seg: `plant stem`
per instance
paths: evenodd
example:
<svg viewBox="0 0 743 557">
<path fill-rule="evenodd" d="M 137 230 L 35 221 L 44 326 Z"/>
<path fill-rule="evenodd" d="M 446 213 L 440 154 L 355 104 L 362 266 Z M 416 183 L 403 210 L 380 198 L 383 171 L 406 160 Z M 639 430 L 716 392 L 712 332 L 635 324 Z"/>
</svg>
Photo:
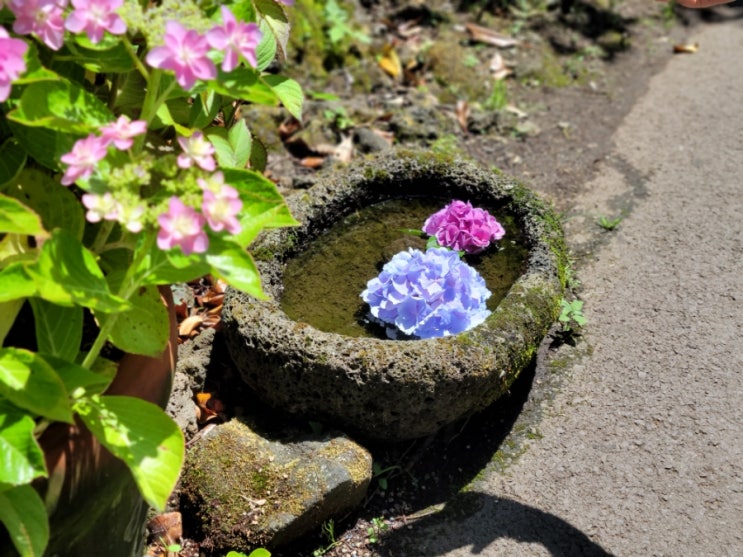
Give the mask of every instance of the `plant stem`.
<svg viewBox="0 0 743 557">
<path fill-rule="evenodd" d="M 103 251 L 109 236 L 115 224 L 115 221 L 104 220 L 101 225 L 98 231 L 97 235 L 91 248 L 91 250 L 94 254 L 98 254 Z"/>
<path fill-rule="evenodd" d="M 134 279 L 134 275 L 142 262 L 149 252 L 155 239 L 153 235 L 145 235 L 145 240 L 135 252 L 131 263 L 117 295 L 122 298 L 128 301 L 131 296 L 140 286 L 140 282 Z M 81 365 L 87 369 L 91 369 L 99 355 L 110 333 L 117 321 L 119 316 L 125 312 L 114 312 L 107 315 L 100 328 L 97 336 L 89 352 L 88 352 Z"/>
<path fill-rule="evenodd" d="M 124 36 L 122 41 L 126 49 L 133 61 L 139 73 L 143 76 L 146 81 L 149 81 L 149 74 L 146 68 L 140 59 L 134 47 L 127 36 Z"/>
<path fill-rule="evenodd" d="M 160 70 L 153 70 L 152 74 L 147 79 L 147 87 L 140 114 L 140 119 L 146 121 L 148 128 L 159 107 L 158 103 L 159 99 L 158 95 L 162 73 Z M 139 153 L 143 148 L 146 136 L 142 135 L 137 137 L 132 148 L 133 153 Z"/>
</svg>

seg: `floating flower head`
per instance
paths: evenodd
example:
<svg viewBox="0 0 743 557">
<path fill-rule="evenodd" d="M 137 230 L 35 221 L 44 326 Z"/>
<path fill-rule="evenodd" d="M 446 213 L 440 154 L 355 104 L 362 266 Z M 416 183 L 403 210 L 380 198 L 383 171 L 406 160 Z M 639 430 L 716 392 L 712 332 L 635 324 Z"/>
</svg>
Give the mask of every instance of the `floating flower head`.
<svg viewBox="0 0 743 557">
<path fill-rule="evenodd" d="M 499 240 L 505 235 L 505 231 L 498 221 L 486 211 L 480 208 L 473 208 L 470 202 L 454 200 L 443 209 L 430 216 L 424 224 L 423 231 L 431 236 L 435 236 L 439 245 L 468 253 L 478 253 L 486 249 L 491 243 Z"/>
<path fill-rule="evenodd" d="M 146 56 L 147 63 L 154 68 L 172 70 L 175 74 L 177 83 L 186 90 L 191 89 L 198 79 L 208 80 L 216 78 L 217 72 L 215 65 L 207 56 L 210 49 L 209 45 L 205 37 L 194 30 L 188 30 L 176 21 L 167 21 L 164 45 L 153 48 Z"/>
<path fill-rule="evenodd" d="M 11 84 L 21 74 L 26 71 L 26 65 L 24 59 L 28 46 L 23 40 L 10 38 L 6 30 L 0 26 L 0 102 L 4 102 L 10 96 Z"/>
<path fill-rule="evenodd" d="M 411 248 L 394 256 L 383 268 L 379 276 L 369 281 L 360 297 L 369 304 L 372 316 L 396 327 L 405 334 L 423 338 L 441 337 L 456 334 L 470 329 L 482 323 L 490 314 L 485 302 L 491 295 L 483 279 L 476 270 L 461 260 L 456 252 L 445 248 L 434 248 L 423 252 Z"/>
</svg>

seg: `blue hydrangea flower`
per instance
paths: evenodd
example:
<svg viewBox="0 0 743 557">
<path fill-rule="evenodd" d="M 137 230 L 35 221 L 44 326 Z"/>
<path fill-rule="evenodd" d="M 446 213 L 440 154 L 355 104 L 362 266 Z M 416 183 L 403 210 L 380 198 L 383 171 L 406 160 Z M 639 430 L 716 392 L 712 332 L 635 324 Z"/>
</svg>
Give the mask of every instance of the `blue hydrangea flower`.
<svg viewBox="0 0 743 557">
<path fill-rule="evenodd" d="M 412 248 L 395 255 L 383 268 L 379 276 L 369 281 L 366 288 L 361 294 L 362 299 L 369 304 L 372 316 L 397 328 L 405 334 L 423 338 L 441 337 L 460 333 L 482 323 L 491 313 L 486 307 L 486 301 L 491 295 L 483 279 L 476 270 L 460 259 L 458 253 L 445 248 L 433 248 L 423 252 Z"/>
</svg>

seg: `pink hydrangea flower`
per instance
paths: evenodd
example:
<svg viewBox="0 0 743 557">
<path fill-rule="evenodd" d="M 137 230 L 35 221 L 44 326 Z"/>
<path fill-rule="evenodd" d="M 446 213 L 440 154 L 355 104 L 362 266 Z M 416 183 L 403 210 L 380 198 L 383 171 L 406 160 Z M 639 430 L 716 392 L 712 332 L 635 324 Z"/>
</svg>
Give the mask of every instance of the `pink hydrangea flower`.
<svg viewBox="0 0 743 557">
<path fill-rule="evenodd" d="M 206 38 L 194 30 L 188 30 L 176 21 L 167 21 L 164 45 L 153 48 L 146 56 L 146 60 L 149 65 L 155 68 L 175 71 L 176 80 L 180 86 L 187 90 L 191 88 L 198 79 L 208 80 L 216 78 L 217 72 L 215 65 L 207 56 L 210 48 Z"/>
<path fill-rule="evenodd" d="M 62 47 L 64 36 L 64 9 L 67 5 L 67 0 L 11 0 L 8 6 L 16 18 L 13 27 L 13 31 L 21 35 L 34 34 L 51 49 L 58 50 Z"/>
<path fill-rule="evenodd" d="M 281 3 L 287 6 L 290 6 L 294 5 L 295 1 L 296 0 L 277 0 Z"/>
<path fill-rule="evenodd" d="M 0 102 L 4 102 L 9 97 L 12 83 L 21 74 L 26 71 L 26 65 L 24 59 L 28 46 L 23 40 L 10 38 L 6 30 L 0 26 Z"/>
<path fill-rule="evenodd" d="M 242 55 L 254 68 L 257 64 L 256 49 L 262 37 L 262 33 L 256 24 L 237 21 L 234 15 L 226 6 L 221 6 L 223 25 L 215 27 L 206 33 L 206 38 L 211 47 L 223 51 L 224 55 L 222 63 L 222 70 L 228 72 L 237 67 Z"/>
<path fill-rule="evenodd" d="M 505 235 L 505 231 L 498 221 L 486 211 L 480 208 L 473 208 L 470 202 L 454 200 L 443 209 L 432 215 L 424 222 L 423 231 L 430 236 L 435 236 L 440 245 L 455 250 L 476 253 L 483 251 L 493 242 L 499 240 Z"/>
<path fill-rule="evenodd" d="M 176 197 L 170 197 L 168 211 L 158 216 L 158 223 L 160 227 L 157 238 L 157 244 L 160 249 L 167 250 L 179 246 L 184 254 L 188 255 L 194 252 L 199 253 L 205 252 L 208 247 L 208 238 L 204 230 L 205 218 L 192 208 L 185 205 Z"/>
<path fill-rule="evenodd" d="M 189 137 L 178 137 L 178 142 L 183 150 L 177 159 L 177 165 L 182 169 L 190 168 L 194 163 L 205 171 L 213 171 L 216 167 L 216 163 L 213 157 L 215 151 L 213 145 L 205 138 L 201 132 L 195 132 Z"/>
<path fill-rule="evenodd" d="M 91 133 L 88 137 L 77 141 L 73 146 L 72 151 L 61 156 L 59 161 L 69 165 L 64 174 L 61 180 L 62 184 L 67 186 L 81 179 L 89 177 L 95 169 L 97 164 L 106 156 L 107 152 L 108 141 Z"/>
<path fill-rule="evenodd" d="M 116 11 L 123 4 L 123 0 L 71 0 L 73 11 L 66 17 L 65 28 L 74 33 L 85 32 L 92 43 L 96 44 L 102 40 L 105 31 L 115 35 L 123 35 L 127 29 L 126 24 Z"/>
<path fill-rule="evenodd" d="M 107 192 L 101 195 L 97 194 L 89 194 L 87 193 L 82 195 L 82 203 L 88 210 L 86 213 L 86 220 L 92 223 L 96 223 L 102 220 L 117 220 L 118 216 L 118 204 L 110 192 Z"/>
<path fill-rule="evenodd" d="M 238 214 L 242 208 L 242 202 L 236 189 L 223 183 L 219 189 L 214 188 L 219 183 L 219 179 L 209 182 L 202 179 L 197 180 L 203 191 L 203 197 L 202 210 L 211 229 L 216 232 L 225 230 L 231 234 L 236 234 L 240 232 L 241 226 L 237 217 Z"/>
<path fill-rule="evenodd" d="M 117 149 L 126 150 L 132 146 L 133 142 L 132 138 L 145 133 L 147 129 L 147 125 L 145 121 L 139 120 L 132 121 L 127 117 L 122 115 L 116 121 L 106 125 L 101 128 L 101 137 L 113 143 Z"/>
</svg>

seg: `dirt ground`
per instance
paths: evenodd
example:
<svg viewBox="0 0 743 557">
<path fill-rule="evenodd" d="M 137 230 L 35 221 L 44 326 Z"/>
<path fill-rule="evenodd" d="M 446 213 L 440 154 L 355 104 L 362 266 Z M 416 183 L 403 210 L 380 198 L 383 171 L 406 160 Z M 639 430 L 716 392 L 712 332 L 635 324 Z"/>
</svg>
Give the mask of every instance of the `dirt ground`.
<svg viewBox="0 0 743 557">
<path fill-rule="evenodd" d="M 412 137 L 398 142 L 439 147 L 454 136 L 454 146 L 483 164 L 516 176 L 555 204 L 562 217 L 575 264 L 574 294 L 585 301 L 589 325 L 584 334 L 568 340 L 557 331 L 544 342 L 538 359 L 497 405 L 430 438 L 402 445 L 369 445 L 378 467 L 366 504 L 356 513 L 329 525 L 293 547 L 275 549 L 275 556 L 585 555 L 743 555 L 743 544 L 729 509 L 742 512 L 740 465 L 729 458 L 741 445 L 732 428 L 741 425 L 740 409 L 728 404 L 741 395 L 741 382 L 730 375 L 743 363 L 739 349 L 732 346 L 734 332 L 740 333 L 740 280 L 729 276 L 741 263 L 740 225 L 730 220 L 731 231 L 709 240 L 704 225 L 692 236 L 696 250 L 687 249 L 685 220 L 706 221 L 709 213 L 674 216 L 696 204 L 696 198 L 677 196 L 670 175 L 686 176 L 683 156 L 660 185 L 653 181 L 660 167 L 635 150 L 635 145 L 652 140 L 667 147 L 654 155 L 675 160 L 676 146 L 690 140 L 681 121 L 663 137 L 660 124 L 649 131 L 641 126 L 660 104 L 672 123 L 677 111 L 653 87 L 652 79 L 683 55 L 693 61 L 687 78 L 695 82 L 712 61 L 702 58 L 718 23 L 740 14 L 735 8 L 703 13 L 682 12 L 672 24 L 663 18 L 658 3 L 631 0 L 616 4 L 610 27 L 622 30 L 597 56 L 576 55 L 606 41 L 599 27 L 581 26 L 555 8 L 549 17 L 524 35 L 533 39 L 511 56 L 522 73 L 547 43 L 560 55 L 560 64 L 581 62 L 572 80 L 551 86 L 522 80 L 509 83 L 510 118 L 491 129 L 464 132 L 456 123 L 463 106 L 437 97 L 433 110 L 446 118 L 421 121 L 421 125 L 444 128 L 436 137 Z M 311 184 L 326 153 L 306 136 L 270 157 L 268 170 L 287 190 Z M 352 116 L 359 102 L 378 110 L 369 127 L 383 134 L 392 131 L 384 112 L 400 98 L 408 110 L 431 101 L 412 85 L 388 84 L 361 99 L 331 87 Z M 742 205 L 725 174 L 720 191 L 709 192 L 715 218 L 732 217 L 732 207 Z M 692 285 L 652 269 L 684 267 L 679 261 L 701 253 Z M 707 415 L 726 414 L 701 425 L 693 419 L 694 393 L 720 394 L 725 387 L 729 398 L 705 399 Z M 705 371 L 728 370 L 716 379 L 717 390 L 709 390 L 683 362 L 707 358 Z M 685 461 L 686 452 L 711 453 L 721 443 L 738 442 L 720 457 L 698 465 Z M 713 315 L 702 319 L 706 287 L 723 297 L 719 324 Z M 684 296 L 695 296 L 694 312 L 681 311 L 676 321 L 656 321 L 657 313 L 673 312 Z M 722 119 L 712 111 L 704 117 L 740 139 L 740 118 Z M 698 54 L 673 54 L 673 48 L 707 32 Z M 647 378 L 665 369 L 686 369 L 677 379 Z M 729 260 L 703 257 L 705 245 L 716 245 Z M 617 229 L 609 232 L 596 224 L 601 217 L 621 220 Z M 602 373 L 626 371 L 634 381 L 604 380 Z M 373 5 L 359 21 L 374 21 L 382 7 Z M 742 163 L 740 140 L 731 147 L 731 159 Z M 679 198 L 674 210 L 656 199 L 668 195 Z M 727 339 L 715 349 L 709 349 L 708 334 Z M 641 279 L 633 274 L 634 265 L 651 274 Z M 695 505 L 700 488 L 706 498 L 704 508 Z M 674 500 L 676 489 L 696 494 Z M 715 442 L 714 432 L 724 430 L 730 434 Z M 710 438 L 709 447 L 694 440 L 700 435 Z M 670 425 L 689 421 L 688 432 Z M 665 529 L 672 533 L 661 537 L 647 534 Z M 708 346 L 702 353 L 695 353 L 697 342 Z M 567 42 L 575 47 L 574 52 L 561 52 Z M 733 280 L 707 283 L 718 275 Z M 653 218 L 664 224 L 655 234 Z M 737 493 L 732 507 L 726 493 Z M 470 117 L 475 120 L 479 110 L 473 105 Z M 671 387 L 681 389 L 663 399 Z M 632 518 L 641 514 L 643 528 Z M 640 255 L 626 259 L 628 249 Z M 688 334 L 676 331 L 682 322 Z M 722 195 L 728 208 L 718 207 Z M 738 26 L 737 48 L 743 34 Z M 459 25 L 469 16 L 458 15 Z"/>
</svg>

